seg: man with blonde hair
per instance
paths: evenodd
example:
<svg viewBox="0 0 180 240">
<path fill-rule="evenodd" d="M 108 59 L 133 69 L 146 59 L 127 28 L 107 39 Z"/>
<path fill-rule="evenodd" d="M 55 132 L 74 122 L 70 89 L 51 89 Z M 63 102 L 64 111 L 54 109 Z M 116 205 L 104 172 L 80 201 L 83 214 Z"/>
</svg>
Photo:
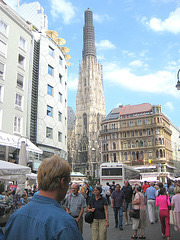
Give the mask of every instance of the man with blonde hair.
<svg viewBox="0 0 180 240">
<path fill-rule="evenodd" d="M 38 195 L 33 196 L 32 200 L 27 204 L 20 209 L 11 216 L 6 226 L 5 231 L 5 239 L 8 240 L 30 240 L 34 239 L 51 240 L 81 240 L 83 239 L 76 222 L 67 212 L 63 210 L 59 203 L 59 202 L 63 200 L 67 192 L 69 186 L 71 169 L 68 162 L 56 155 L 52 157 L 44 160 L 39 167 L 38 172 L 38 184 L 40 191 Z"/>
</svg>

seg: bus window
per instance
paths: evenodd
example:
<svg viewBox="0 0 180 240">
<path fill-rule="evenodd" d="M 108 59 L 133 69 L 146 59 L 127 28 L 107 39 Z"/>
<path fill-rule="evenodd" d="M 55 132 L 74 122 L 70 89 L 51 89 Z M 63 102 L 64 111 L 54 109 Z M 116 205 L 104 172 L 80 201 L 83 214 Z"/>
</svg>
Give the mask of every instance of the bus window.
<svg viewBox="0 0 180 240">
<path fill-rule="evenodd" d="M 102 168 L 102 176 L 122 176 L 122 168 Z"/>
</svg>

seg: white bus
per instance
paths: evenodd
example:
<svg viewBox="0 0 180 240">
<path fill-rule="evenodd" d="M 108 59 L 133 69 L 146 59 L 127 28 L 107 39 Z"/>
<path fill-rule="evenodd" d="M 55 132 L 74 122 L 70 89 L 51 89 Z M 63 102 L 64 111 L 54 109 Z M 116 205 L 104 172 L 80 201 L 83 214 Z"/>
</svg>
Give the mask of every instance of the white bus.
<svg viewBox="0 0 180 240">
<path fill-rule="evenodd" d="M 122 186 L 124 185 L 124 181 L 127 180 L 136 179 L 140 179 L 141 175 L 140 176 L 140 171 L 124 164 L 123 163 L 115 162 L 113 163 L 104 163 L 100 165 L 100 183 L 102 186 L 106 186 L 106 184 L 108 181 L 111 185 L 113 180 L 114 182 L 115 180 L 115 184 L 119 184 Z"/>
</svg>

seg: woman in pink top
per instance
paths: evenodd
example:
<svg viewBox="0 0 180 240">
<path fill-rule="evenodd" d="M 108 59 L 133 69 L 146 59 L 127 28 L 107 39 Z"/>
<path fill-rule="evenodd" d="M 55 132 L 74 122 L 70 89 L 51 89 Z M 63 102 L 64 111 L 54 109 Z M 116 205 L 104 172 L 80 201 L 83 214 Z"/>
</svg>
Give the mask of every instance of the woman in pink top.
<svg viewBox="0 0 180 240">
<path fill-rule="evenodd" d="M 161 226 L 162 236 L 165 237 L 165 229 L 166 231 L 167 240 L 171 239 L 170 238 L 170 230 L 169 215 L 169 211 L 168 207 L 172 205 L 171 204 L 169 198 L 166 194 L 166 190 L 163 186 L 163 188 L 161 188 L 159 192 L 159 196 L 156 199 L 156 205 L 157 209 L 159 206 L 159 216 L 161 224 Z"/>
<path fill-rule="evenodd" d="M 175 194 L 172 198 L 171 204 L 174 209 L 176 220 L 176 225 L 174 225 L 175 230 L 180 232 L 180 186 L 176 186 L 174 190 Z"/>
</svg>

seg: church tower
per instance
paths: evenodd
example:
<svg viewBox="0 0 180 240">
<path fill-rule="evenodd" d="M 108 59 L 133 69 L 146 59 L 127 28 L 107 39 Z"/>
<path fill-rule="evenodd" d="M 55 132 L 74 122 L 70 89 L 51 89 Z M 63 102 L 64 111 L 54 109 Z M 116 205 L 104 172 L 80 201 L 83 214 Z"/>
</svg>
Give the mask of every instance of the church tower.
<svg viewBox="0 0 180 240">
<path fill-rule="evenodd" d="M 97 173 L 98 167 L 101 161 L 100 152 L 100 144 L 99 140 L 100 126 L 102 120 L 105 116 L 105 103 L 103 87 L 103 80 L 102 65 L 98 62 L 96 57 L 95 38 L 93 22 L 93 12 L 89 9 L 85 11 L 85 24 L 83 30 L 83 39 L 82 64 L 79 64 L 79 77 L 77 94 L 76 99 L 76 124 L 75 128 L 76 144 L 76 159 L 75 170 L 92 176 L 97 177 Z"/>
</svg>

